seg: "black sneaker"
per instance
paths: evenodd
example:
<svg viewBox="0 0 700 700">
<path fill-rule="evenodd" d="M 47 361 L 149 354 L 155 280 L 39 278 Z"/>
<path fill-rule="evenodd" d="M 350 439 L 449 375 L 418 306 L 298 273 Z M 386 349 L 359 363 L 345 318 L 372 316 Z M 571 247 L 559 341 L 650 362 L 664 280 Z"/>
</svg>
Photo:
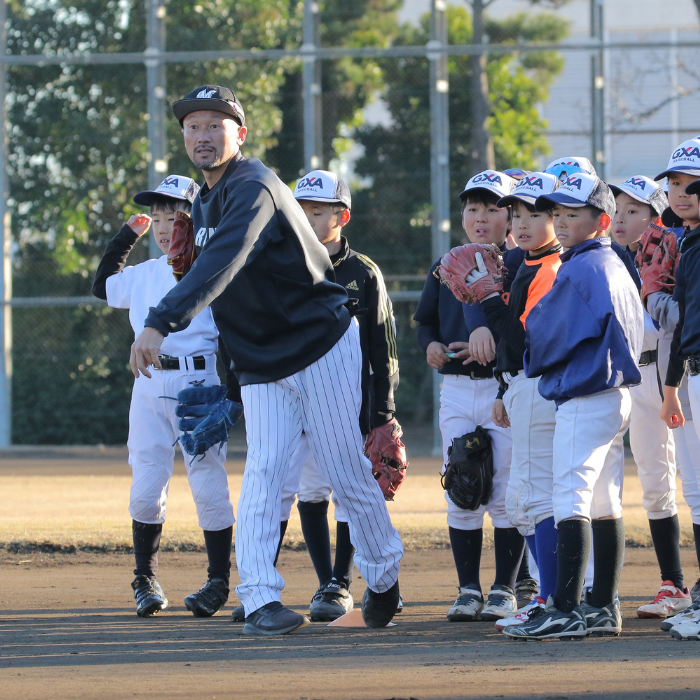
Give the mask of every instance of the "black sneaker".
<svg viewBox="0 0 700 700">
<path fill-rule="evenodd" d="M 215 578 L 210 580 L 197 592 L 187 596 L 184 600 L 185 607 L 192 612 L 195 617 L 211 617 L 225 605 L 228 599 L 229 593 L 228 583 L 223 579 L 219 578 Z"/>
<path fill-rule="evenodd" d="M 619 636 L 622 626 L 622 619 L 621 614 L 617 606 L 613 603 L 602 608 L 596 608 L 585 602 L 579 607 L 586 621 L 588 636 Z"/>
<path fill-rule="evenodd" d="M 287 634 L 310 623 L 308 618 L 285 607 L 279 602 L 275 601 L 267 604 L 246 617 L 243 633 L 250 635 L 270 635 Z"/>
<path fill-rule="evenodd" d="M 354 605 L 352 596 L 344 585 L 334 580 L 333 579 L 319 589 L 312 599 L 309 612 L 311 621 L 330 622 L 337 619 L 353 609 Z"/>
<path fill-rule="evenodd" d="M 231 619 L 232 622 L 245 622 L 245 611 L 243 605 L 239 605 L 232 610 Z"/>
<path fill-rule="evenodd" d="M 362 614 L 364 622 L 368 628 L 385 628 L 393 618 L 397 610 L 400 596 L 398 580 L 391 588 L 382 593 L 373 592 L 368 586 L 362 600 Z"/>
<path fill-rule="evenodd" d="M 517 608 L 518 610 L 533 602 L 539 592 L 537 582 L 532 578 L 525 578 L 515 583 L 514 593 L 517 601 Z"/>
<path fill-rule="evenodd" d="M 586 620 L 579 606 L 569 613 L 562 612 L 554 608 L 553 597 L 549 596 L 546 609 L 519 625 L 510 625 L 504 628 L 503 633 L 509 637 L 526 640 L 565 639 L 579 640 L 586 636 L 587 632 Z"/>
<path fill-rule="evenodd" d="M 143 617 L 150 617 L 155 615 L 168 606 L 168 602 L 159 583 L 155 579 L 151 579 L 144 575 L 139 575 L 132 581 L 131 585 L 136 603 L 137 607 L 136 611 L 138 616 Z"/>
</svg>

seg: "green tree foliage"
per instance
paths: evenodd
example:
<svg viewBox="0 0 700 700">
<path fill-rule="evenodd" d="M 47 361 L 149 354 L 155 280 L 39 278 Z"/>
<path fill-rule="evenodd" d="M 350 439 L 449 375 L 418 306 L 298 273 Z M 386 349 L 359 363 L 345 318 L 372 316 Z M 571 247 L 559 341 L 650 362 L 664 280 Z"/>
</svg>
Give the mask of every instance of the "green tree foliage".
<svg viewBox="0 0 700 700">
<path fill-rule="evenodd" d="M 14 296 L 89 296 L 92 277 L 105 245 L 137 207 L 130 200 L 148 185 L 146 72 L 143 64 L 110 65 L 16 66 L 8 70 L 9 174 L 14 249 Z M 131 336 L 125 312 L 106 309 L 41 308 L 14 312 L 14 439 L 19 442 L 122 442 L 125 438 L 131 376 L 126 366 Z M 168 64 L 166 106 L 200 84 L 217 83 L 233 87 L 246 109 L 249 130 L 244 154 L 261 157 L 289 181 L 296 178 L 303 163 L 302 125 L 293 123 L 301 104 L 300 59 L 276 61 L 220 61 Z M 8 50 L 12 54 L 139 52 L 146 47 L 145 0 L 12 0 L 9 4 Z M 204 50 L 294 48 L 300 46 L 303 6 L 300 0 L 191 0 L 167 3 L 166 33 L 168 50 Z M 330 0 L 322 6 L 321 34 L 326 45 L 383 45 L 396 33 L 398 0 L 360 0 L 351 4 Z M 369 95 L 382 85 L 376 62 L 343 60 L 328 64 L 323 87 L 336 95 L 325 118 L 327 158 L 331 158 L 340 122 L 354 123 Z M 201 178 L 183 152 L 180 128 L 168 110 L 168 170 Z M 140 243 L 129 258 L 132 265 L 146 258 L 148 247 Z M 50 397 L 60 397 L 65 410 L 58 411 Z"/>
<path fill-rule="evenodd" d="M 356 195 L 353 215 L 360 240 L 357 244 L 387 272 L 426 271 L 430 264 L 430 138 L 429 63 L 425 58 L 407 58 L 382 64 L 386 85 L 382 95 L 393 123 L 357 129 L 356 139 L 364 148 L 364 154 L 356 164 L 356 174 L 373 184 Z M 487 66 L 491 105 L 490 128 L 494 138 L 497 167 L 535 168 L 540 156 L 549 153 L 545 135 L 546 124 L 536 110 L 547 98 L 549 85 L 563 67 L 563 59 L 554 51 L 517 54 L 489 54 Z M 454 203 L 452 225 L 455 241 L 459 240 L 460 223 L 457 195 L 474 172 L 470 139 L 471 124 L 469 60 L 467 56 L 449 56 L 449 93 L 451 198 Z M 521 13 L 507 19 L 487 22 L 488 34 L 499 42 L 557 42 L 566 35 L 567 24 L 549 13 Z M 449 44 L 467 44 L 471 43 L 471 17 L 464 7 L 448 6 L 447 15 Z M 429 19 L 426 15 L 419 27 L 404 26 L 396 42 L 400 45 L 425 44 L 429 38 Z"/>
</svg>

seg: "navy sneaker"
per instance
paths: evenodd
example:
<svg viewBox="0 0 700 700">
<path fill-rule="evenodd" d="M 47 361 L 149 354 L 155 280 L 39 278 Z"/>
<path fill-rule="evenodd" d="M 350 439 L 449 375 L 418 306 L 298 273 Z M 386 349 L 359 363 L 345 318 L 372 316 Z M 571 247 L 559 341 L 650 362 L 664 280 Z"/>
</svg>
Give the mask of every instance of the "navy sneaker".
<svg viewBox="0 0 700 700">
<path fill-rule="evenodd" d="M 267 604 L 246 617 L 242 633 L 250 635 L 264 635 L 269 636 L 287 634 L 310 623 L 308 618 L 285 607 L 280 602 L 276 601 Z"/>
<path fill-rule="evenodd" d="M 544 610 L 522 624 L 518 625 L 510 625 L 504 628 L 503 633 L 512 638 L 527 640 L 564 639 L 580 640 L 587 635 L 587 623 L 580 607 L 576 607 L 572 612 L 568 613 L 557 610 L 554 605 L 551 595 Z"/>
<path fill-rule="evenodd" d="M 362 600 L 362 614 L 364 622 L 368 628 L 385 628 L 393 618 L 397 611 L 400 598 L 399 585 L 398 580 L 391 588 L 382 593 L 373 592 L 368 586 Z"/>
<path fill-rule="evenodd" d="M 613 603 L 602 608 L 596 608 L 587 603 L 584 603 L 579 607 L 586 621 L 588 636 L 618 636 L 622 628 L 622 617 L 619 608 Z"/>
<path fill-rule="evenodd" d="M 138 616 L 143 617 L 150 617 L 155 615 L 168 606 L 168 602 L 159 583 L 155 579 L 151 579 L 144 575 L 139 575 L 132 581 L 131 585 L 136 603 L 137 607 L 136 611 Z"/>
<path fill-rule="evenodd" d="M 354 604 L 352 596 L 344 585 L 335 580 L 331 580 L 319 589 L 320 596 L 318 590 L 312 599 L 309 611 L 311 621 L 330 622 L 337 619 L 353 609 Z"/>
<path fill-rule="evenodd" d="M 229 593 L 228 583 L 223 579 L 219 578 L 215 578 L 210 580 L 197 592 L 188 596 L 184 599 L 184 603 L 188 610 L 192 612 L 195 617 L 211 617 L 225 605 L 228 599 Z"/>
</svg>

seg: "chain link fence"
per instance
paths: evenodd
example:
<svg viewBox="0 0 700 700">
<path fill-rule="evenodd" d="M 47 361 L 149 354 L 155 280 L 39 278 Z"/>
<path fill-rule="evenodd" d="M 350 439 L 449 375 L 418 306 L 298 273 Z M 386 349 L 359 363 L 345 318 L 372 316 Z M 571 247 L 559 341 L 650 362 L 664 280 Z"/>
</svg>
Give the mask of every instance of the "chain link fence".
<svg viewBox="0 0 700 700">
<path fill-rule="evenodd" d="M 91 296 L 92 278 L 104 246 L 136 208 L 130 198 L 170 172 L 201 178 L 185 156 L 178 124 L 167 112 L 168 104 L 200 83 L 231 85 L 245 106 L 250 133 L 243 154 L 259 157 L 291 185 L 310 165 L 336 170 L 353 188 L 352 220 L 346 230 L 352 248 L 371 257 L 383 270 L 396 315 L 401 376 L 397 414 L 415 451 L 429 451 L 433 443 L 435 378 L 417 344 L 413 312 L 437 248 L 461 243 L 458 192 L 489 156 L 496 167 L 540 168 L 556 155 L 590 156 L 611 183 L 633 174 L 654 175 L 664 168 L 673 146 L 698 133 L 700 43 L 696 32 L 674 30 L 648 37 L 619 32 L 592 39 L 573 33 L 559 10 L 533 10 L 496 19 L 482 16 L 481 41 L 474 43 L 478 3 L 447 6 L 439 0 L 418 24 L 400 23 L 395 2 L 295 3 L 214 1 L 194 3 L 38 1 L 9 5 L 5 54 L 8 206 L 12 216 L 10 246 L 12 295 L 4 305 L 11 310 L 11 334 L 4 334 L 12 356 L 12 442 L 20 444 L 124 444 L 132 379 L 127 363 L 133 335 L 126 311 L 111 309 Z M 480 83 L 489 111 L 487 152 L 476 147 L 474 71 L 482 71 Z M 439 165 L 449 177 L 447 220 L 436 221 L 436 202 L 430 188 Z M 436 147 L 435 99 L 445 95 L 446 159 L 432 158 Z M 592 152 L 596 89 L 603 94 L 603 152 Z M 147 28 L 152 14 L 162 25 L 161 48 L 153 51 Z M 157 94 L 149 94 L 149 60 L 163 71 Z M 145 240 L 130 253 L 129 264 L 139 263 L 151 255 Z M 163 134 L 153 132 L 154 108 L 166 115 Z M 447 77 L 434 81 L 434 61 L 443 61 Z M 602 56 L 600 77 L 592 74 L 592 58 Z M 303 70 L 312 59 L 314 72 Z"/>
</svg>

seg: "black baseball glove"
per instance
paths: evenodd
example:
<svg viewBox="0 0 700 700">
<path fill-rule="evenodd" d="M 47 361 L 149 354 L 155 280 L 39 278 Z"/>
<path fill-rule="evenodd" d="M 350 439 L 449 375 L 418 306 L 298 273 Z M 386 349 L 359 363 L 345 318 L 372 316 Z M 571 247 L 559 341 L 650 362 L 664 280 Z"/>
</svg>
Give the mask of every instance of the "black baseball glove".
<svg viewBox="0 0 700 700">
<path fill-rule="evenodd" d="M 221 445 L 228 440 L 230 430 L 240 418 L 243 413 L 243 405 L 226 398 L 227 390 L 225 386 L 216 385 L 187 388 L 179 392 L 176 414 L 179 418 L 179 428 L 183 433 L 180 437 L 180 441 L 186 453 L 194 456 L 203 455 L 214 445 Z"/>
<path fill-rule="evenodd" d="M 456 506 L 465 510 L 476 510 L 479 506 L 488 504 L 493 488 L 493 457 L 490 436 L 480 425 L 474 431 L 454 439 L 448 451 L 448 462 L 442 475 L 442 485 Z"/>
</svg>

